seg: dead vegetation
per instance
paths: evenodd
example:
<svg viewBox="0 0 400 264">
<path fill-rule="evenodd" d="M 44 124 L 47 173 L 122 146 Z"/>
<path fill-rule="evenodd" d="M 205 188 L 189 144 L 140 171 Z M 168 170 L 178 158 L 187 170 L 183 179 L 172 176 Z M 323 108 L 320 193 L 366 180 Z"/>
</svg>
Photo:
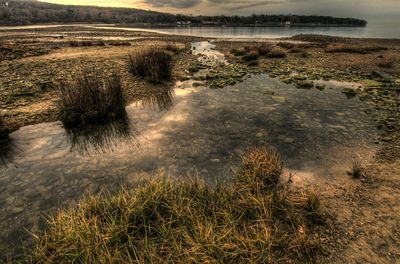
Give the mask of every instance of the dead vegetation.
<svg viewBox="0 0 400 264">
<path fill-rule="evenodd" d="M 120 78 L 117 74 L 104 78 L 97 74 L 91 74 L 87 72 L 82 72 L 77 74 L 75 78 L 71 81 L 61 83 L 58 88 L 60 98 L 59 103 L 60 118 L 62 121 L 65 127 L 72 127 L 83 126 L 87 124 L 105 123 L 110 119 L 125 114 L 125 103 L 122 86 Z"/>
<path fill-rule="evenodd" d="M 68 43 L 70 47 L 83 47 L 100 46 L 104 46 L 106 45 L 104 41 L 70 41 Z"/>
<path fill-rule="evenodd" d="M 8 130 L 7 132 L 6 126 L 4 122 L 3 118 L 0 114 L 0 139 L 3 138 L 5 138 L 8 134 Z"/>
<path fill-rule="evenodd" d="M 387 50 L 387 48 L 386 47 L 378 46 L 364 46 L 349 44 L 331 44 L 333 45 L 329 45 L 325 48 L 325 52 L 330 53 L 339 53 L 337 52 L 346 53 L 350 53 L 367 54 L 380 51 Z"/>
<path fill-rule="evenodd" d="M 246 46 L 242 48 L 237 49 L 235 48 L 231 50 L 231 54 L 235 55 L 237 57 L 241 57 L 242 61 L 249 62 L 254 61 L 261 57 L 272 58 L 285 58 L 287 53 L 283 50 L 275 46 L 268 44 L 262 43 L 264 44 L 253 46 Z"/>
<path fill-rule="evenodd" d="M 133 54 L 128 57 L 128 63 L 129 71 L 134 75 L 143 78 L 148 81 L 154 83 L 159 83 L 163 81 L 171 80 L 172 68 L 172 56 L 166 52 L 162 50 L 155 48 L 145 50 L 139 51 Z"/>
<path fill-rule="evenodd" d="M 351 173 L 350 173 L 353 178 L 358 179 L 364 176 L 364 167 L 362 165 L 360 160 L 356 158 L 353 161 L 352 166 Z"/>
</svg>

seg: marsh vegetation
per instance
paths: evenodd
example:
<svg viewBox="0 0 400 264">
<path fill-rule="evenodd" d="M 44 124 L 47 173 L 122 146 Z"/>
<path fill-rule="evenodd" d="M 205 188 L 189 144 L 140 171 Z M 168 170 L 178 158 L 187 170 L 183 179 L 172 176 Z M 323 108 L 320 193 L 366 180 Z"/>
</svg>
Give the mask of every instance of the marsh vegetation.
<svg viewBox="0 0 400 264">
<path fill-rule="evenodd" d="M 199 180 L 174 182 L 167 179 L 153 180 L 134 190 L 125 190 L 116 195 L 100 195 L 87 197 L 80 202 L 77 207 L 61 211 L 49 220 L 49 226 L 46 232 L 38 236 L 37 245 L 28 260 L 33 263 L 157 263 L 163 262 L 186 263 L 190 262 L 213 263 L 248 262 L 252 263 L 309 262 L 314 260 L 319 249 L 319 239 L 314 236 L 314 228 L 323 218 L 318 195 L 292 192 L 287 185 L 279 181 L 282 164 L 276 152 L 266 148 L 252 148 L 242 156 L 242 165 L 232 183 L 211 187 Z"/>
<path fill-rule="evenodd" d="M 66 128 L 72 128 L 89 124 L 104 123 L 116 117 L 125 115 L 125 102 L 122 85 L 120 77 L 116 74 L 105 78 L 96 73 L 92 74 L 87 72 L 81 72 L 76 75 L 73 80 L 61 83 L 58 88 L 60 97 L 59 104 L 60 118 Z"/>
<path fill-rule="evenodd" d="M 143 78 L 148 81 L 154 83 L 158 83 L 164 81 L 170 80 L 172 73 L 172 56 L 168 53 L 160 49 L 154 48 L 139 51 L 133 54 L 128 57 L 128 63 L 129 71 L 134 75 Z"/>
<path fill-rule="evenodd" d="M 260 44 L 262 45 L 250 46 L 246 46 L 242 48 L 235 48 L 231 50 L 231 54 L 241 58 L 243 61 L 248 62 L 256 60 L 261 57 L 268 58 L 285 58 L 286 56 L 286 51 L 274 45 L 268 44 Z"/>
</svg>

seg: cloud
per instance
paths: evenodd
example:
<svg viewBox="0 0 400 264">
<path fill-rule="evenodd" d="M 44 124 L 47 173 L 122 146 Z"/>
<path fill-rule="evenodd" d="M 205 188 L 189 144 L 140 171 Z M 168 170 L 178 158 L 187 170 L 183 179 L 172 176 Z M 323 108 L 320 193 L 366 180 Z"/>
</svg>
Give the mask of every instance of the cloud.
<svg viewBox="0 0 400 264">
<path fill-rule="evenodd" d="M 182 8 L 190 8 L 195 6 L 202 2 L 202 0 L 144 0 L 144 2 L 154 7 L 158 8 L 163 7 Z"/>
</svg>

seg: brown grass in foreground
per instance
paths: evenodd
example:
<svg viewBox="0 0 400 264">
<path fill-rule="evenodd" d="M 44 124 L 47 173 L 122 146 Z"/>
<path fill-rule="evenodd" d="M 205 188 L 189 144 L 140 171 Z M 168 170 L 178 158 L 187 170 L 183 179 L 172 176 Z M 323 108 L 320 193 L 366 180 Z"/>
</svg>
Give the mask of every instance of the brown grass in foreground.
<svg viewBox="0 0 400 264">
<path fill-rule="evenodd" d="M 172 56 L 166 52 L 162 50 L 156 49 L 140 50 L 134 54 L 130 55 L 128 59 L 128 63 L 129 71 L 136 76 L 142 77 L 148 81 L 154 83 L 158 83 L 162 81 L 169 80 L 172 74 Z"/>
<path fill-rule="evenodd" d="M 83 126 L 86 124 L 104 123 L 111 119 L 125 114 L 125 102 L 123 92 L 122 84 L 119 76 L 115 74 L 106 78 L 101 77 L 96 74 L 92 75 L 83 72 L 78 74 L 73 81 L 61 83 L 59 87 L 59 92 L 60 98 L 59 102 L 60 118 L 65 127 L 72 127 Z"/>
<path fill-rule="evenodd" d="M 266 148 L 254 149 L 249 150 L 243 157 L 243 163 L 236 177 L 231 184 L 224 184 L 211 188 L 200 181 L 187 181 L 178 183 L 167 179 L 150 181 L 143 186 L 133 190 L 124 190 L 115 196 L 103 195 L 86 197 L 74 208 L 63 210 L 49 220 L 49 225 L 46 232 L 38 236 L 36 247 L 28 258 L 28 262 L 35 263 L 305 263 L 314 262 L 319 249 L 319 240 L 312 235 L 315 225 L 321 217 L 319 196 L 314 194 L 295 194 L 286 186 L 278 183 L 281 167 L 281 163 L 276 153 Z"/>
</svg>

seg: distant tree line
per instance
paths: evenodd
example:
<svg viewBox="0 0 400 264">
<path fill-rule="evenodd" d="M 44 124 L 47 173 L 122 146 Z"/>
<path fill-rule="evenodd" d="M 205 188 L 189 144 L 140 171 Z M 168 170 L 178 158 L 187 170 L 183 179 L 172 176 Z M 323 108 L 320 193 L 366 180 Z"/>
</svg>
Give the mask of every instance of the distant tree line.
<svg viewBox="0 0 400 264">
<path fill-rule="evenodd" d="M 197 16 L 177 15 L 137 9 L 129 8 L 119 8 L 84 6 L 72 6 L 53 4 L 34 1 L 24 1 L 10 0 L 8 6 L 0 6 L 0 24 L 5 25 L 20 25 L 42 23 L 62 23 L 85 22 L 93 23 L 97 22 L 104 23 L 122 23 L 137 24 L 141 23 L 152 24 L 175 24 L 181 22 L 189 22 L 195 25 L 213 24 L 216 25 L 281 25 L 285 24 L 302 25 L 332 25 L 355 26 L 364 26 L 368 23 L 364 20 L 349 18 L 338 18 L 326 16 L 310 16 L 288 15 L 263 15 L 241 16 Z"/>
</svg>

